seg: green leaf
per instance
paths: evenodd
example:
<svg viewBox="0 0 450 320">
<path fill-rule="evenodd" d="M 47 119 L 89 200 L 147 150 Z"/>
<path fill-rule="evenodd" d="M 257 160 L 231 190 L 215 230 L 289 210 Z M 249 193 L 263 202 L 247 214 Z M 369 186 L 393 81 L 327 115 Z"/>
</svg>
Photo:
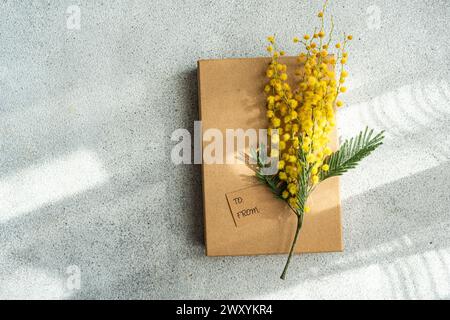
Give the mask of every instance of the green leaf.
<svg viewBox="0 0 450 320">
<path fill-rule="evenodd" d="M 384 137 L 384 130 L 373 136 L 373 129 L 369 131 L 367 126 L 365 130 L 360 132 L 357 136 L 345 141 L 340 148 L 340 149 L 329 156 L 325 159 L 324 163 L 329 165 L 329 171 L 321 171 L 320 176 L 321 181 L 334 176 L 339 176 L 346 172 L 350 169 L 355 168 L 360 161 L 381 145 Z"/>
<path fill-rule="evenodd" d="M 264 168 L 264 164 L 266 159 L 267 158 L 261 159 L 260 152 L 252 148 L 251 148 L 250 152 L 252 158 L 256 160 L 257 163 L 256 176 L 260 182 L 264 183 L 269 187 L 276 197 L 281 198 L 282 189 L 284 182 L 280 180 L 277 174 L 275 175 L 265 175 L 261 173 L 261 169 Z M 265 147 L 264 145 L 260 145 L 260 149 Z"/>
<path fill-rule="evenodd" d="M 302 169 L 298 177 L 298 186 L 297 201 L 299 205 L 300 211 L 301 212 L 303 212 L 306 202 L 308 195 L 308 190 L 309 172 L 305 166 L 302 166 Z M 303 151 L 301 147 L 298 151 L 298 159 L 303 163 L 307 162 L 306 161 L 306 155 Z"/>
</svg>

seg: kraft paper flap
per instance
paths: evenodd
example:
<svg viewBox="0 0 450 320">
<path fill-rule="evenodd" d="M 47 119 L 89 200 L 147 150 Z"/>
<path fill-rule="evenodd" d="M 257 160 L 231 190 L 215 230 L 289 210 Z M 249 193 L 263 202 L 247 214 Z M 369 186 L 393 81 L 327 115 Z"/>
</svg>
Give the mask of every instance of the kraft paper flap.
<svg viewBox="0 0 450 320">
<path fill-rule="evenodd" d="M 249 255 L 287 253 L 295 233 L 296 217 L 284 202 L 274 197 L 269 188 L 259 183 L 251 167 L 243 163 L 237 164 L 202 164 L 206 254 L 210 256 L 233 255 Z M 266 83 L 265 70 L 271 58 L 246 58 L 244 59 L 204 60 L 198 62 L 199 99 L 200 117 L 202 121 L 202 133 L 211 128 L 218 128 L 225 138 L 225 129 L 258 129 L 267 128 L 265 100 L 263 89 Z M 303 225 L 295 252 L 326 252 L 343 250 L 340 200 L 339 191 L 339 179 L 335 177 L 320 183 L 309 199 L 311 210 L 305 217 Z M 246 223 L 236 223 L 227 196 L 239 195 L 239 190 L 249 203 L 263 203 L 265 215 L 254 216 Z M 282 57 L 282 62 L 288 65 L 289 78 L 294 79 L 294 72 L 297 65 L 296 57 Z M 334 150 L 337 146 L 336 132 L 333 132 L 330 147 Z M 255 187 L 257 191 L 252 194 L 249 187 Z M 210 142 L 203 142 L 203 147 L 207 146 Z"/>
</svg>

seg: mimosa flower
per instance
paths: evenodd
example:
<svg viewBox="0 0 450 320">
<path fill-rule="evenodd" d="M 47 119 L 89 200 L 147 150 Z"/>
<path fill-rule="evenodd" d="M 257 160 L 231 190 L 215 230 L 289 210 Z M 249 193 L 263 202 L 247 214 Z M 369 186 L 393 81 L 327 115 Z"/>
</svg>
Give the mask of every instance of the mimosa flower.
<svg viewBox="0 0 450 320">
<path fill-rule="evenodd" d="M 369 132 L 367 128 L 356 137 L 344 142 L 338 151 L 333 152 L 329 146 L 330 136 L 335 126 L 335 106 L 339 107 L 343 106 L 343 102 L 337 99 L 340 93 L 345 93 L 347 89 L 343 84 L 348 76 L 348 72 L 342 68 L 348 59 L 347 46 L 353 35 L 345 35 L 341 41 L 330 47 L 333 19 L 331 29 L 328 35 L 324 29 L 324 17 L 326 13 L 327 0 L 318 14 L 321 22 L 320 27 L 315 29 L 312 39 L 308 33 L 304 34 L 302 42 L 295 36 L 293 41 L 303 43 L 304 51 L 297 54 L 299 65 L 295 68 L 296 79 L 290 79 L 283 59 L 284 51 L 279 50 L 273 35 L 267 38 L 270 44 L 266 50 L 273 55 L 266 71 L 267 83 L 264 87 L 264 91 L 267 96 L 266 103 L 266 115 L 269 125 L 269 134 L 276 129 L 279 133 L 271 138 L 272 143 L 278 143 L 278 149 L 271 149 L 270 156 L 279 158 L 278 173 L 272 176 L 265 176 L 257 171 L 257 177 L 269 186 L 278 197 L 286 201 L 297 218 L 297 227 L 286 265 L 280 278 L 285 279 L 287 270 L 303 221 L 303 215 L 311 210 L 306 204 L 309 196 L 322 181 L 331 177 L 341 175 L 349 169 L 354 168 L 358 162 L 382 144 L 383 132 L 373 135 L 373 129 Z M 338 50 L 334 53 L 328 51 L 334 47 Z M 258 157 L 258 168 L 263 167 Z"/>
</svg>

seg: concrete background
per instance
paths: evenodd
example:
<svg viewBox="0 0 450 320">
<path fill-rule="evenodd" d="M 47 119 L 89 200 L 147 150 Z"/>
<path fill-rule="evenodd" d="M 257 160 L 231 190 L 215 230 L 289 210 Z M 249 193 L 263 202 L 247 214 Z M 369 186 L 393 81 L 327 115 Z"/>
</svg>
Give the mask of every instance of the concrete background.
<svg viewBox="0 0 450 320">
<path fill-rule="evenodd" d="M 347 104 L 339 113 L 339 133 L 342 138 L 351 136 L 366 125 L 387 131 L 385 145 L 359 167 L 342 179 L 345 253 L 297 255 L 291 265 L 288 281 L 282 282 L 278 278 L 286 256 L 208 258 L 204 256 L 200 171 L 198 166 L 173 166 L 169 157 L 172 146 L 170 135 L 175 128 L 192 128 L 197 115 L 196 61 L 201 58 L 248 57 L 264 55 L 265 36 L 275 32 L 290 53 L 295 53 L 289 39 L 311 29 L 320 3 L 316 1 L 165 1 L 1 1 L 0 27 L 0 298 L 156 298 L 371 298 L 444 299 L 450 297 L 450 193 L 450 109 L 448 22 L 450 18 L 449 1 L 331 1 L 337 31 L 354 33 L 349 65 L 351 83 L 345 98 Z M 67 8 L 75 3 L 80 9 L 80 30 L 67 28 Z"/>
</svg>

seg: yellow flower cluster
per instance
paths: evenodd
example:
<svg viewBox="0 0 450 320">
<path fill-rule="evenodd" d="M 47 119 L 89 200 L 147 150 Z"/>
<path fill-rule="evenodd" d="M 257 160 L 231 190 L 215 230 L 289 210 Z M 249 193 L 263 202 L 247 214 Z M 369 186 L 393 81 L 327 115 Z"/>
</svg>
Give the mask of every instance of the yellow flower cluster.
<svg viewBox="0 0 450 320">
<path fill-rule="evenodd" d="M 337 54 L 333 55 L 328 52 L 331 40 L 325 41 L 326 35 L 323 29 L 325 5 L 323 10 L 318 13 L 322 26 L 319 32 L 315 32 L 311 35 L 305 34 L 301 40 L 297 37 L 293 38 L 294 43 L 301 43 L 305 50 L 298 55 L 299 68 L 295 72 L 295 79 L 289 79 L 287 71 L 287 65 L 283 63 L 284 52 L 277 49 L 274 36 L 268 37 L 269 45 L 266 50 L 273 56 L 265 74 L 269 80 L 264 89 L 267 96 L 267 117 L 269 121 L 269 133 L 272 137 L 272 143 L 278 143 L 278 150 L 274 149 L 270 152 L 272 157 L 279 157 L 278 178 L 285 182 L 282 197 L 295 209 L 300 208 L 296 197 L 299 191 L 299 174 L 305 174 L 308 180 L 308 188 L 312 188 L 320 181 L 320 171 L 329 171 L 329 166 L 323 162 L 325 158 L 333 152 L 328 146 L 330 133 L 335 125 L 335 106 L 341 107 L 343 103 L 337 99 L 338 93 L 347 91 L 343 84 L 348 73 L 343 69 L 349 55 L 345 52 L 346 45 L 352 36 L 344 36 L 344 40 L 340 43 L 336 43 Z M 336 65 L 340 65 L 340 75 L 336 77 Z M 331 38 L 331 30 L 329 36 Z"/>
</svg>

